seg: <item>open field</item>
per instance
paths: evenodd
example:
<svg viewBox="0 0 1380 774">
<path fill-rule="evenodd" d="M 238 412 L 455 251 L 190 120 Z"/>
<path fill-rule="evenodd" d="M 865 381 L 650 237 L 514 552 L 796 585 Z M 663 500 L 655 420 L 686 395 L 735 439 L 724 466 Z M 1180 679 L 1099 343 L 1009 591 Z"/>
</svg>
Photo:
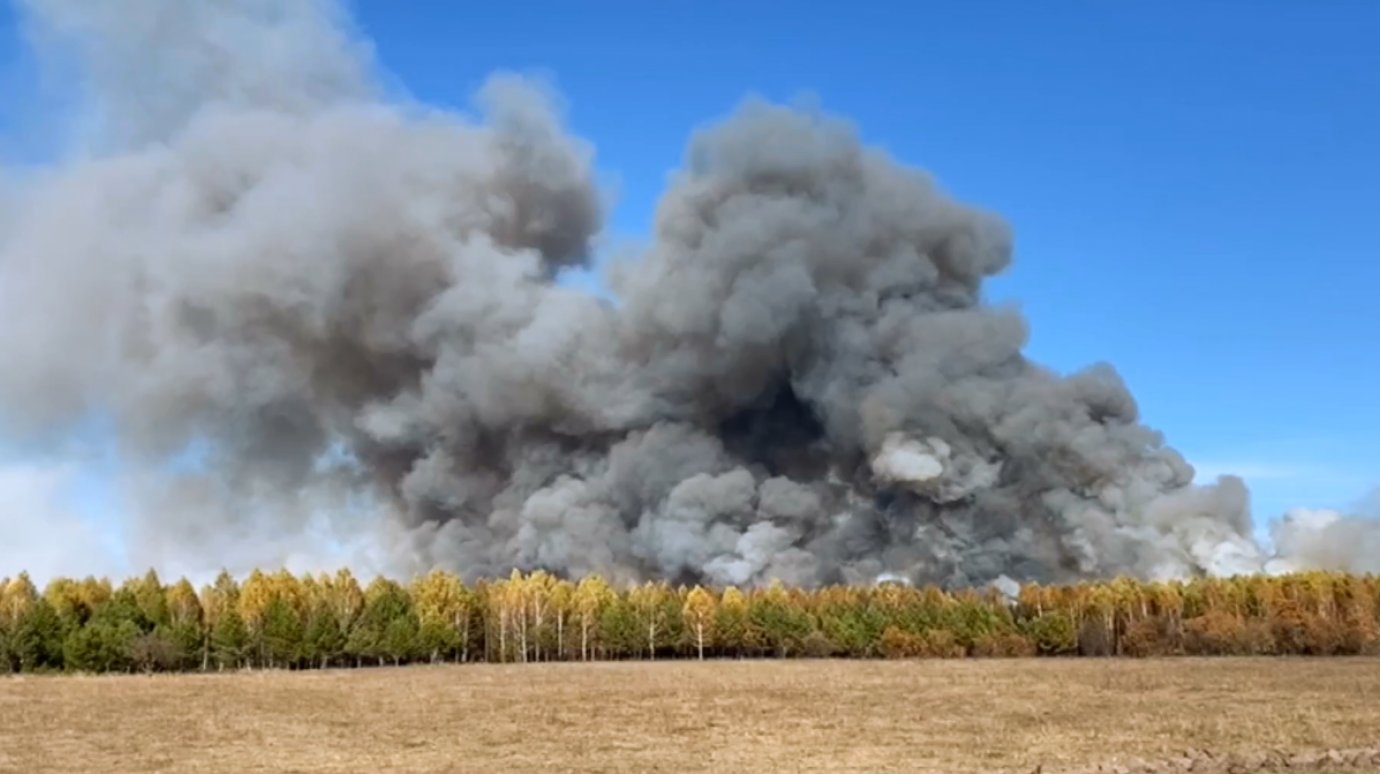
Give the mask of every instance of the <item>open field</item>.
<svg viewBox="0 0 1380 774">
<path fill-rule="evenodd" d="M 1061 771 L 1133 758 L 1166 759 L 1192 749 L 1221 754 L 1368 748 L 1380 743 L 1380 660 L 1175 659 L 1166 661 L 1099 660 L 839 661 L 695 662 L 448 666 L 293 673 L 263 672 L 216 675 L 29 677 L 0 679 L 0 770 L 21 772 L 504 771 L 916 771 L 920 772 Z M 1377 770 L 1367 766 L 1313 770 Z"/>
</svg>

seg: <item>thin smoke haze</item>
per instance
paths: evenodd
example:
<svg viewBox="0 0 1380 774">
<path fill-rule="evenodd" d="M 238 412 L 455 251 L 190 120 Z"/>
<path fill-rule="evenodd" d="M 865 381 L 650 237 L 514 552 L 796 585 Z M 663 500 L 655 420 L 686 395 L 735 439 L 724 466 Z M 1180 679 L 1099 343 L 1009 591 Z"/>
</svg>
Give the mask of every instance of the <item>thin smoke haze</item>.
<svg viewBox="0 0 1380 774">
<path fill-rule="evenodd" d="M 21 5 L 34 43 L 83 73 L 79 140 L 63 161 L 10 182 L 0 218 L 1 414 L 13 432 L 53 437 L 95 413 L 113 415 L 133 521 L 126 533 L 131 560 L 191 572 L 285 562 L 325 566 L 349 562 L 400 574 L 442 566 L 475 578 L 518 568 L 732 584 L 868 582 L 882 575 L 962 585 L 1006 577 L 1054 582 L 1124 573 L 1155 578 L 1318 566 L 1374 571 L 1376 533 L 1369 521 L 1311 515 L 1286 520 L 1275 562 L 1253 539 L 1248 492 L 1238 477 L 1195 483 L 1193 468 L 1139 419 L 1136 402 L 1113 369 L 1102 364 L 1065 378 L 1023 357 L 1027 324 L 1017 312 L 983 305 L 982 282 L 1010 264 L 1013 234 L 998 216 L 952 199 L 927 175 L 863 144 L 845 120 L 756 101 L 692 138 L 682 169 L 661 197 L 650 246 L 607 278 L 617 304 L 557 283 L 560 270 L 587 264 L 602 229 L 605 197 L 597 182 L 594 147 L 565 129 L 558 101 L 542 84 L 496 75 L 477 96 L 478 117 L 385 98 L 369 51 L 340 6 L 324 0 L 133 1 L 25 0 Z M 199 449 L 195 465 L 174 465 L 189 447 Z"/>
</svg>

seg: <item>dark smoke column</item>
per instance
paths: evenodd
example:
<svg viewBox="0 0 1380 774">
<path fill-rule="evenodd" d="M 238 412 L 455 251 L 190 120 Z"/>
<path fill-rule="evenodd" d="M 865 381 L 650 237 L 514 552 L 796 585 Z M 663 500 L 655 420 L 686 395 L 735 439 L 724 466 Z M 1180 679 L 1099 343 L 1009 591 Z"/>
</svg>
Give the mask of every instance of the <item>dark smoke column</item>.
<svg viewBox="0 0 1380 774">
<path fill-rule="evenodd" d="M 1164 576 L 1256 568 L 1259 552 L 1250 540 L 1246 492 L 1235 478 L 1205 489 L 1192 486 L 1192 470 L 1138 421 L 1134 401 L 1111 369 L 1101 366 L 1065 380 L 1024 360 L 1025 324 L 1016 314 L 981 307 L 981 281 L 1008 265 L 1009 231 L 999 220 L 944 197 L 928 178 L 860 145 L 851 128 L 830 118 L 755 103 L 693 142 L 685 170 L 661 203 L 654 242 L 646 253 L 614 277 L 619 308 L 572 302 L 553 288 L 523 334 L 526 346 L 505 347 L 481 367 L 488 385 L 408 398 L 408 406 L 463 401 L 482 427 L 429 452 L 403 483 L 413 510 L 464 492 L 465 505 L 432 513 L 434 555 L 497 573 L 512 565 L 721 583 L 869 581 L 883 572 L 929 581 L 978 583 L 1004 575 L 1045 580 L 1129 573 Z M 530 396 L 521 407 L 493 397 Z"/>
</svg>

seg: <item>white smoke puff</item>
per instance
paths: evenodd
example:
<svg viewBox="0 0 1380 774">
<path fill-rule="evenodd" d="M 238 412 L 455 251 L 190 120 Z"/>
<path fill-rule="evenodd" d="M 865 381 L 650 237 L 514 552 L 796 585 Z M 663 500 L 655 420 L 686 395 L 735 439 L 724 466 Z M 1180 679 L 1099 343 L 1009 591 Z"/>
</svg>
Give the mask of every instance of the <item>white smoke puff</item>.
<svg viewBox="0 0 1380 774">
<path fill-rule="evenodd" d="M 1380 520 L 1359 516 L 1348 516 L 1336 511 L 1323 509 L 1293 509 L 1274 525 L 1271 534 L 1277 555 L 1270 563 L 1269 571 L 1277 573 L 1322 569 L 1358 573 L 1380 573 Z"/>
<path fill-rule="evenodd" d="M 1006 598 L 1006 600 L 1014 602 L 1018 598 L 1021 588 L 1021 584 L 1017 581 L 1005 575 L 999 575 L 990 585 L 994 588 Z"/>
<path fill-rule="evenodd" d="M 1263 571 L 1265 559 L 1263 552 L 1250 536 L 1249 496 L 1243 482 L 1238 477 L 1222 477 L 1213 487 L 1186 487 L 1167 494 L 1155 495 L 1146 506 L 1145 526 L 1154 529 L 1168 547 L 1179 548 L 1160 554 L 1160 564 L 1148 575 L 1161 579 L 1186 577 L 1200 571 L 1219 577 L 1257 573 Z"/>
<path fill-rule="evenodd" d="M 715 557 L 705 564 L 705 572 L 712 583 L 723 585 L 746 585 L 755 580 L 780 580 L 786 583 L 809 583 L 813 568 L 811 559 L 805 553 L 791 548 L 798 535 L 792 530 L 765 522 L 759 522 L 752 525 L 738 538 L 731 553 Z M 775 566 L 775 572 L 769 571 L 775 562 Z"/>
<path fill-rule="evenodd" d="M 905 485 L 913 491 L 940 503 L 955 502 L 996 483 L 1001 469 L 1000 463 L 992 463 L 973 457 L 966 458 L 956 457 L 951 447 L 942 439 L 933 437 L 922 440 L 912 439 L 898 432 L 887 435 L 872 462 L 873 475 L 882 481 Z"/>
<path fill-rule="evenodd" d="M 911 439 L 899 433 L 894 433 L 887 436 L 872 462 L 873 473 L 883 480 L 916 485 L 939 478 L 944 472 L 943 460 L 948 458 L 949 448 L 942 440 L 934 439 L 927 442 Z"/>
</svg>

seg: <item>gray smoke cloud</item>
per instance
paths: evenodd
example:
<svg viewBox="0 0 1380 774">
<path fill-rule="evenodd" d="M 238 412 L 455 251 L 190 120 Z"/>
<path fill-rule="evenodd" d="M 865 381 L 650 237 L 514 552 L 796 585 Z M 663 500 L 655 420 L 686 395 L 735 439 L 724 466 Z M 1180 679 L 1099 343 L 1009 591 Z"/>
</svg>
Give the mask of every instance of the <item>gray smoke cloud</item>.
<svg viewBox="0 0 1380 774">
<path fill-rule="evenodd" d="M 34 39 L 70 58 L 84 75 L 81 145 L 65 160 L 9 186 L 0 223 L 0 407 L 15 428 L 52 433 L 97 410 L 114 416 L 143 541 L 220 566 L 235 546 L 295 546 L 252 554 L 259 561 L 301 548 L 282 536 L 347 531 L 395 573 L 441 566 L 475 577 L 519 568 L 720 583 L 869 581 L 881 575 L 970 584 L 1005 576 L 1050 581 L 1128 573 L 1151 578 L 1260 570 L 1268 559 L 1251 538 L 1248 492 L 1235 477 L 1197 486 L 1190 466 L 1139 420 L 1136 403 L 1112 368 L 1100 365 L 1065 378 L 1025 359 L 1026 323 L 1015 311 L 984 306 L 981 283 L 1011 262 L 1012 234 L 1000 218 L 949 198 L 928 176 L 862 144 L 850 124 L 822 114 L 755 102 L 693 138 L 682 170 L 662 196 L 650 245 L 609 273 L 614 303 L 559 284 L 560 270 L 587 263 L 598 242 L 604 206 L 591 147 L 565 130 L 558 101 L 542 86 L 514 76 L 495 76 L 478 95 L 478 119 L 384 96 L 369 51 L 338 6 L 325 0 L 132 1 L 24 0 Z M 202 454 L 193 469 L 169 467 L 191 445 Z"/>
<path fill-rule="evenodd" d="M 1272 539 L 1278 555 L 1268 563 L 1267 570 L 1278 573 L 1303 570 L 1324 569 L 1357 573 L 1380 573 L 1380 488 L 1348 512 L 1325 509 L 1293 509 L 1272 526 Z"/>
</svg>

